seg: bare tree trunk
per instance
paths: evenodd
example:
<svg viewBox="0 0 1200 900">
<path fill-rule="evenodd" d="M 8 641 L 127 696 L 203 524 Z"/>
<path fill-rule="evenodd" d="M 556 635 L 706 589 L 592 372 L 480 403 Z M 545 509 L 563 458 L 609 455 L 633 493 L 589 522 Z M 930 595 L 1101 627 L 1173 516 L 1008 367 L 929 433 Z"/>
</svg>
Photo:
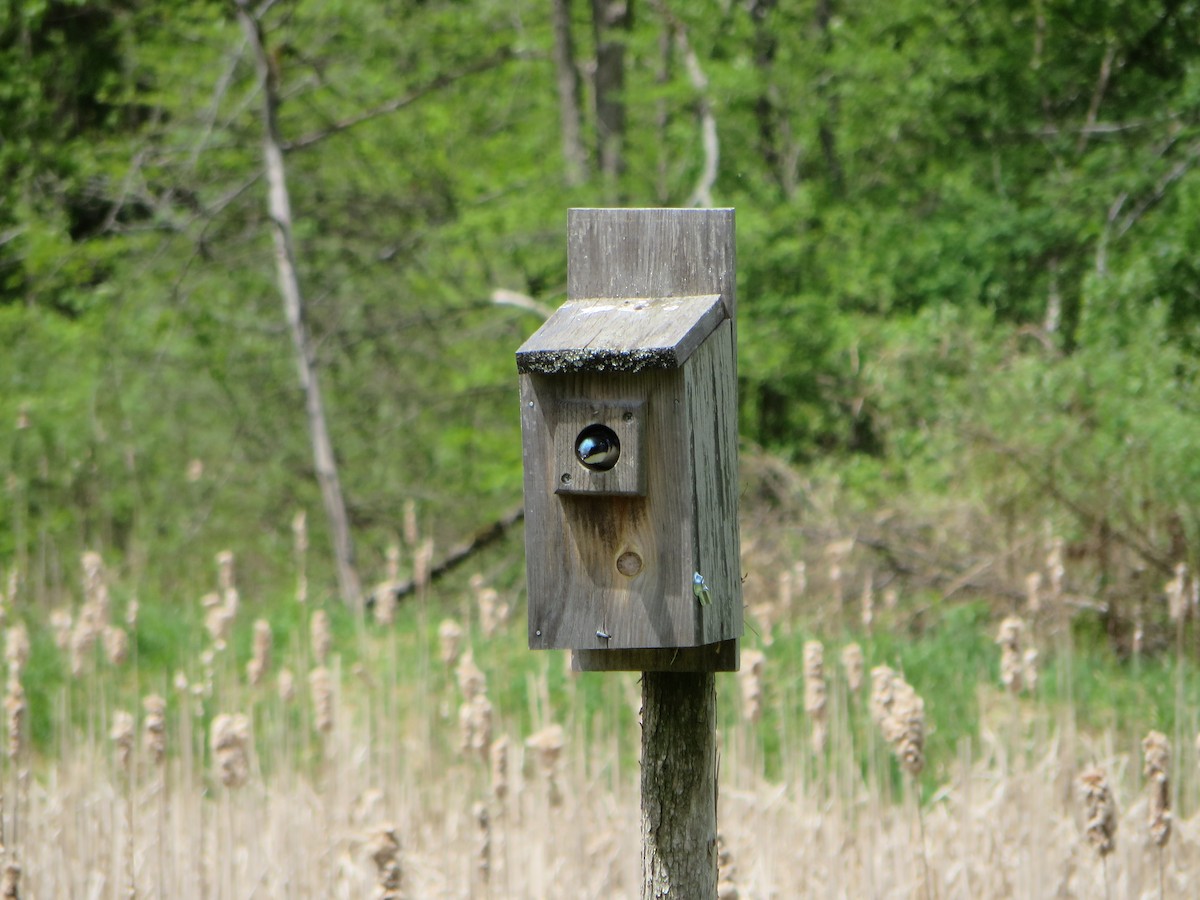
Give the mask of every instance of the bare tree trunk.
<svg viewBox="0 0 1200 900">
<path fill-rule="evenodd" d="M 817 94 L 824 102 L 819 121 L 819 139 L 831 183 L 835 192 L 840 194 L 844 188 L 844 174 L 838 155 L 836 138 L 834 128 L 838 117 L 839 103 L 834 84 L 822 76 L 817 82 Z M 818 0 L 816 11 L 816 23 L 822 54 L 828 56 L 832 46 L 831 22 L 833 15 L 833 0 Z"/>
<path fill-rule="evenodd" d="M 716 694 L 714 673 L 643 672 L 642 677 L 642 751 L 641 774 L 643 857 L 642 900 L 667 900 L 678 897 L 693 900 L 715 900 L 717 880 Z"/>
<path fill-rule="evenodd" d="M 265 45 L 261 24 L 251 13 L 245 0 L 238 0 L 238 14 L 253 52 L 263 95 L 264 138 L 263 153 L 268 185 L 268 202 L 275 252 L 277 277 L 297 361 L 300 382 L 304 395 L 315 469 L 330 526 L 340 592 L 344 603 L 357 606 L 361 597 L 346 509 L 324 411 L 297 273 L 289 195 L 278 128 L 279 86 L 278 73 Z"/>
<path fill-rule="evenodd" d="M 567 184 L 576 187 L 586 179 L 587 156 L 582 137 L 581 90 L 579 74 L 576 65 L 574 47 L 571 32 L 570 0 L 552 0 L 552 14 L 554 34 L 554 55 L 559 103 L 562 142 Z"/>
<path fill-rule="evenodd" d="M 625 132 L 625 109 L 623 97 L 624 76 L 625 37 L 632 24 L 632 0 L 592 0 L 593 22 L 595 36 L 596 58 L 594 81 L 599 167 L 609 187 L 610 201 L 615 202 L 617 180 L 623 169 L 623 152 Z"/>
</svg>

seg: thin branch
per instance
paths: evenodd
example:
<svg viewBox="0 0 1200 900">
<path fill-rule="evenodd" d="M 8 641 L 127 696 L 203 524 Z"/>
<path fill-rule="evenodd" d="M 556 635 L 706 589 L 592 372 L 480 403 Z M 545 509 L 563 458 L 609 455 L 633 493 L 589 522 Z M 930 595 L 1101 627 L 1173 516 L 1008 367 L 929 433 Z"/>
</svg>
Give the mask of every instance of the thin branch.
<svg viewBox="0 0 1200 900">
<path fill-rule="evenodd" d="M 1156 184 L 1154 188 L 1125 218 L 1116 236 L 1120 240 L 1143 215 L 1164 198 L 1170 186 L 1187 174 L 1200 158 L 1200 140 L 1190 146 L 1185 157 L 1169 170 Z"/>
<path fill-rule="evenodd" d="M 466 78 L 496 68 L 517 56 L 510 48 L 504 48 L 491 56 L 477 61 L 468 67 L 452 72 L 440 74 L 428 83 L 408 94 L 366 111 L 336 122 L 327 129 L 306 135 L 282 144 L 282 150 L 289 151 L 304 149 L 335 135 L 377 118 L 394 113 L 414 104 L 428 95 Z"/>
</svg>

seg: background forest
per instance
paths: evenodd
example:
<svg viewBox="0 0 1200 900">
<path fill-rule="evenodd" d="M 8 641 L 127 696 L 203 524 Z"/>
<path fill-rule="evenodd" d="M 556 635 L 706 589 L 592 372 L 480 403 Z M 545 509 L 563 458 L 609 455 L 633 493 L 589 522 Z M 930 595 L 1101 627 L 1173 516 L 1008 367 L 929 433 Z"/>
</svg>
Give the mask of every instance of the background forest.
<svg viewBox="0 0 1200 900">
<path fill-rule="evenodd" d="M 742 434 L 751 475 L 761 454 L 837 493 L 837 514 L 871 511 L 926 525 L 946 497 L 977 502 L 983 542 L 1049 521 L 1099 564 L 1097 588 L 1148 568 L 1156 592 L 1176 561 L 1199 561 L 1200 485 L 1195 382 L 1200 336 L 1200 14 L 1192 2 L 869 3 L 853 2 L 346 2 L 267 2 L 256 10 L 273 87 L 294 225 L 298 278 L 360 568 L 377 576 L 408 500 L 444 546 L 519 505 L 520 467 L 512 352 L 564 295 L 566 210 L 569 206 L 718 204 L 738 209 Z M 235 544 L 244 578 L 264 590 L 289 563 L 292 513 L 310 508 L 317 581 L 331 572 L 299 378 L 277 282 L 264 165 L 262 84 L 254 49 L 232 3 L 9 2 L 0 21 L 0 450 L 5 475 L 0 557 L 39 598 L 65 589 L 83 548 L 99 548 L 145 595 L 162 592 Z M 767 499 L 802 509 L 809 492 L 766 478 Z"/>
</svg>

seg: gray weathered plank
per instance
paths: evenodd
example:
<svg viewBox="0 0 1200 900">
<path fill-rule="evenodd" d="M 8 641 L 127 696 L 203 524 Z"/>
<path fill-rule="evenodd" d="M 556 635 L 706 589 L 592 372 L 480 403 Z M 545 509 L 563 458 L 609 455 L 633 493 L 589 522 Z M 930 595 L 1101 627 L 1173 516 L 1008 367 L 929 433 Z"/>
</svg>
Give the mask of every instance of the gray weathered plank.
<svg viewBox="0 0 1200 900">
<path fill-rule="evenodd" d="M 657 298 L 599 298 L 570 300 L 558 309 L 517 351 L 518 372 L 525 373 L 559 374 L 576 371 L 605 371 L 633 373 L 645 368 L 679 368 L 727 315 L 719 294 Z"/>
</svg>

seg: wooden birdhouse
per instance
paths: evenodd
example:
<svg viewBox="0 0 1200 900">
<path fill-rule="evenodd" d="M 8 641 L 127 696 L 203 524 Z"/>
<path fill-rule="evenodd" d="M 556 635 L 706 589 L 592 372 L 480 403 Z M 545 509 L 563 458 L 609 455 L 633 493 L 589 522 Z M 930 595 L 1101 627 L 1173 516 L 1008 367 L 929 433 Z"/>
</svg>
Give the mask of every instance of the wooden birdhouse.
<svg viewBox="0 0 1200 900">
<path fill-rule="evenodd" d="M 530 647 L 574 649 L 580 668 L 734 669 L 743 622 L 738 537 L 736 342 L 734 326 L 732 210 L 572 210 L 569 221 L 568 299 L 518 351 L 524 460 Z"/>
</svg>

